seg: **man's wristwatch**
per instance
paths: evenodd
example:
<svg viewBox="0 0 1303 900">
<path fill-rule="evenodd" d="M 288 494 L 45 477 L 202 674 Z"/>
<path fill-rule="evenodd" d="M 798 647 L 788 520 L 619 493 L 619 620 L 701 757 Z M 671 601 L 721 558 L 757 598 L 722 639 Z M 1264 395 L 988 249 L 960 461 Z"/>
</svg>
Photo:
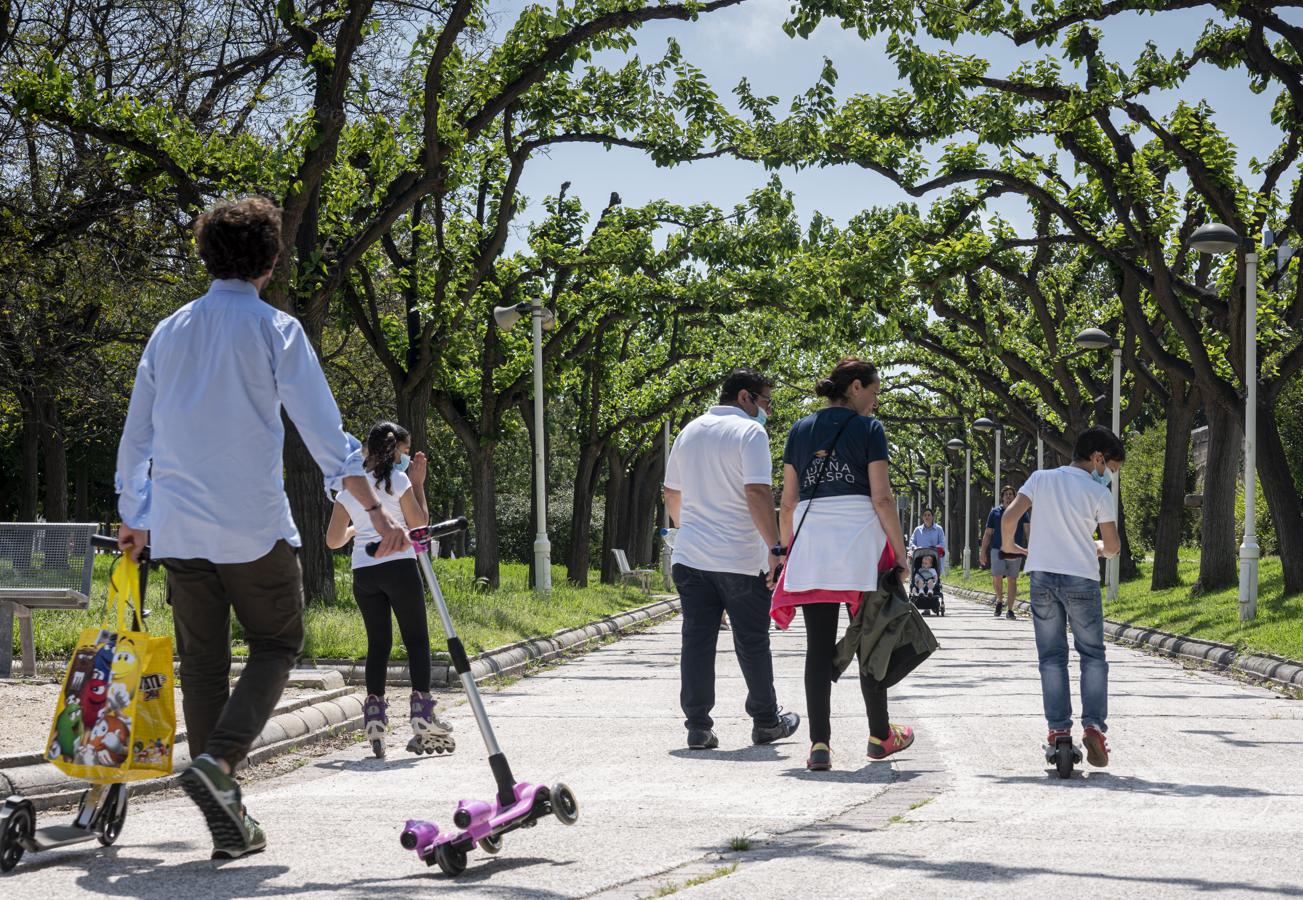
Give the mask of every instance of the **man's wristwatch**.
<svg viewBox="0 0 1303 900">
<path fill-rule="evenodd" d="M 770 547 L 770 554 L 774 556 L 783 557 L 787 555 L 788 551 L 789 550 L 780 543 Z"/>
</svg>

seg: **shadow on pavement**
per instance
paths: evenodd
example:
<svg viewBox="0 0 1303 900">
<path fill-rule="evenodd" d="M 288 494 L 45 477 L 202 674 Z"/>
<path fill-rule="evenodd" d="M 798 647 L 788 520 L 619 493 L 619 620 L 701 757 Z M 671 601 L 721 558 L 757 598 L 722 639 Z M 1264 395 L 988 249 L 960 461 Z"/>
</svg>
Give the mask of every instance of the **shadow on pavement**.
<svg viewBox="0 0 1303 900">
<path fill-rule="evenodd" d="M 813 772 L 802 767 L 783 770 L 779 774 L 784 777 L 805 781 L 856 784 L 887 784 L 892 782 L 891 769 L 890 765 L 881 765 L 867 764 L 855 770 L 837 770 Z"/>
<path fill-rule="evenodd" d="M 681 759 L 692 760 L 735 762 L 771 762 L 779 760 L 780 756 L 775 745 L 751 746 L 734 750 L 694 750 L 686 748 L 678 748 L 668 751 L 670 756 Z"/>
<path fill-rule="evenodd" d="M 1249 787 L 1228 785 L 1184 784 L 1153 781 L 1136 776 L 1118 775 L 1102 771 L 1077 770 L 1072 779 L 1066 781 L 1071 784 L 1098 788 L 1111 791 L 1143 793 L 1165 796 L 1245 798 L 1243 797 L 1276 797 L 1303 796 L 1299 794 L 1267 791 Z M 985 775 L 981 777 L 1003 784 L 1033 784 L 1059 780 L 1053 771 L 1047 771 L 1046 775 L 1004 776 Z"/>
<path fill-rule="evenodd" d="M 1298 746 L 1303 745 L 1303 741 L 1266 741 L 1228 737 L 1225 732 L 1209 730 L 1185 730 L 1180 733 L 1206 736 L 1214 738 L 1223 743 L 1242 748 L 1252 748 L 1266 746 Z"/>
</svg>

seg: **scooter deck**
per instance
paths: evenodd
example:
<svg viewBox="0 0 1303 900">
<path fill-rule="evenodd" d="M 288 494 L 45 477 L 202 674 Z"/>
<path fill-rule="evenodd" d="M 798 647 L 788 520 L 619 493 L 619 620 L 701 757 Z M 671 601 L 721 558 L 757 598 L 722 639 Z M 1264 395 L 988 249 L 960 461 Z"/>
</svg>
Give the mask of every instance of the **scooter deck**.
<svg viewBox="0 0 1303 900">
<path fill-rule="evenodd" d="M 97 837 L 97 831 L 73 825 L 54 825 L 40 828 L 35 831 L 32 837 L 32 842 L 38 850 L 46 850 L 91 840 Z"/>
</svg>

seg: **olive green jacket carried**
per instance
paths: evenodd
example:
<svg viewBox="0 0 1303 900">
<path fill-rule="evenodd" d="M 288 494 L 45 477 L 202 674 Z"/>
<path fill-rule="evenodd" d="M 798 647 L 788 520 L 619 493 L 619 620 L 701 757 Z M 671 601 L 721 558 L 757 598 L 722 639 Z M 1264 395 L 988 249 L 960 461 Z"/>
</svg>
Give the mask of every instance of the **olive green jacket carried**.
<svg viewBox="0 0 1303 900">
<path fill-rule="evenodd" d="M 871 677 L 885 687 L 890 687 L 901 680 L 936 650 L 940 646 L 917 608 L 910 602 L 898 578 L 889 571 L 881 575 L 878 590 L 864 592 L 860 605 L 845 634 L 836 647 L 833 663 L 835 675 L 841 675 L 858 655 L 860 673 Z"/>
</svg>

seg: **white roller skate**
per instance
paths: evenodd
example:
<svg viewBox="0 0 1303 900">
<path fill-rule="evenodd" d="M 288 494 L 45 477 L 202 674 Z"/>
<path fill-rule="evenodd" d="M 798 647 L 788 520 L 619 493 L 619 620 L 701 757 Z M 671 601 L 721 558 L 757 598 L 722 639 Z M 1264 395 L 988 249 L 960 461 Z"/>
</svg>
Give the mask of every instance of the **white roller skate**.
<svg viewBox="0 0 1303 900">
<path fill-rule="evenodd" d="M 383 697 L 371 694 L 364 700 L 364 730 L 376 758 L 382 758 L 386 756 L 385 737 L 388 731 L 387 720 L 387 703 Z"/>
<path fill-rule="evenodd" d="M 453 726 L 434 712 L 437 700 L 428 693 L 413 690 L 410 700 L 410 719 L 413 731 L 413 736 L 407 746 L 407 750 L 418 755 L 451 753 L 455 748 L 455 742 L 451 735 Z"/>
</svg>

